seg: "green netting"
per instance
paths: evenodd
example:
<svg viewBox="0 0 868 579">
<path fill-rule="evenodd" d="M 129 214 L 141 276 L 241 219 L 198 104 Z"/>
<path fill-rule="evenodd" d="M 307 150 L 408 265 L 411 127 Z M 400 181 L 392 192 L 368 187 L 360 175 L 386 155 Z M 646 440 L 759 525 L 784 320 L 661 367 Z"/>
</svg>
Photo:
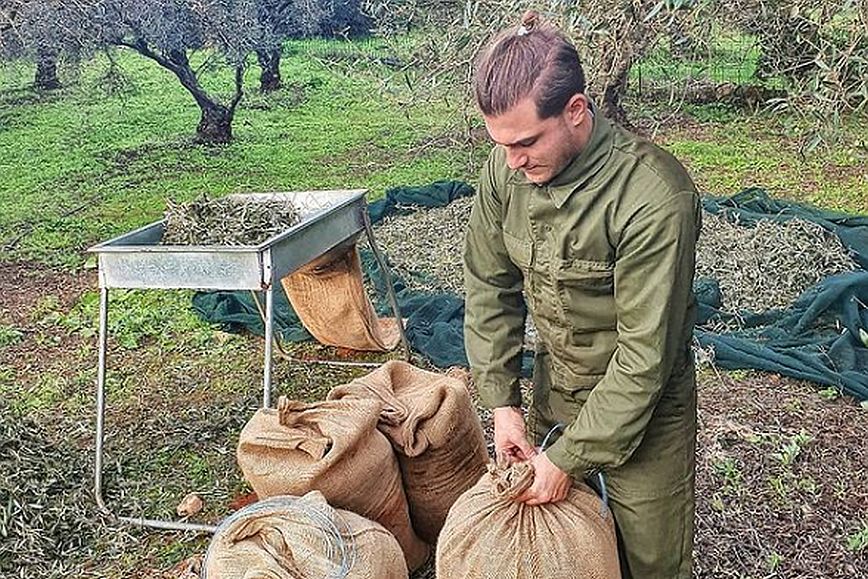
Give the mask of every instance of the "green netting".
<svg viewBox="0 0 868 579">
<path fill-rule="evenodd" d="M 703 348 L 713 349 L 716 364 L 727 369 L 760 369 L 835 387 L 862 400 L 868 399 L 868 348 L 859 333 L 868 329 L 868 217 L 847 215 L 773 199 L 762 189 L 753 188 L 729 197 L 706 197 L 703 201 L 706 211 L 724 215 L 747 228 L 761 218 L 782 221 L 799 218 L 817 223 L 838 235 L 862 269 L 828 278 L 805 292 L 789 309 L 761 312 L 740 312 L 742 330 L 722 334 L 696 329 L 696 338 Z M 394 283 L 402 313 L 407 320 L 407 335 L 413 348 L 438 366 L 467 365 L 463 337 L 463 301 L 460 296 L 412 291 L 399 278 Z M 194 307 L 202 317 L 232 331 L 244 329 L 263 335 L 262 322 L 250 294 L 245 292 L 207 292 L 194 296 Z M 402 211 L 404 206 L 437 207 L 474 192 L 468 185 L 456 182 L 439 182 L 426 187 L 398 188 L 390 190 L 384 199 L 369 205 L 372 222 Z M 287 302 L 282 290 L 275 291 L 275 331 L 280 338 L 291 341 L 311 339 Z M 716 280 L 702 278 L 695 286 L 699 308 L 699 323 L 703 324 L 716 317 L 725 320 L 731 315 L 720 311 L 720 292 Z M 383 294 L 384 281 L 372 257 L 363 251 L 362 258 L 364 271 Z M 378 313 L 389 315 L 385 303 L 380 299 L 376 304 Z M 531 358 L 526 356 L 524 370 L 529 371 Z"/>
</svg>

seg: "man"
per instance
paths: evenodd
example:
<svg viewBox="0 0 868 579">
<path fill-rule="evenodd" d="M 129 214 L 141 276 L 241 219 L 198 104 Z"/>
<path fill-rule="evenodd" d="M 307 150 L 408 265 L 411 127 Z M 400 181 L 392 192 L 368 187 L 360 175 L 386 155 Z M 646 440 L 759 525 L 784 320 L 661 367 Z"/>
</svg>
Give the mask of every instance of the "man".
<svg viewBox="0 0 868 579">
<path fill-rule="evenodd" d="M 518 499 L 531 506 L 564 499 L 572 483 L 602 470 L 617 527 L 623 577 L 639 579 L 670 579 L 691 577 L 693 535 L 696 416 L 695 376 L 690 347 L 694 317 L 692 283 L 701 211 L 695 187 L 683 167 L 669 154 L 594 115 L 575 47 L 558 31 L 529 13 L 518 30 L 509 30 L 496 37 L 478 62 L 474 90 L 491 138 L 497 143 L 485 166 L 472 213 L 465 250 L 466 312 L 465 332 L 468 356 L 483 404 L 494 409 L 495 451 L 514 460 L 531 460 L 535 473 L 534 485 Z M 566 426 L 556 442 L 540 452 L 528 441 L 521 406 L 519 381 L 525 317 L 528 310 L 538 330 L 529 429 L 536 444 L 558 423 Z"/>
</svg>

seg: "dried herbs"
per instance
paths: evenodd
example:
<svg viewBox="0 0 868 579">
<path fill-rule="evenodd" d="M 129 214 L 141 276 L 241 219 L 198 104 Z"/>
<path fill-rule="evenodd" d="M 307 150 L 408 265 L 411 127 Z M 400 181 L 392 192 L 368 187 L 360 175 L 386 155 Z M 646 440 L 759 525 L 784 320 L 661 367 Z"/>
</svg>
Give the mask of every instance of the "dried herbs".
<svg viewBox="0 0 868 579">
<path fill-rule="evenodd" d="M 837 237 L 816 224 L 798 218 L 782 223 L 764 219 L 750 227 L 734 224 L 720 216 L 704 213 L 702 231 L 697 250 L 697 277 L 711 277 L 718 280 L 723 294 L 723 311 L 736 314 L 741 310 L 761 311 L 789 306 L 801 293 L 827 276 L 856 269 L 857 265 Z M 464 293 L 462 258 L 464 237 L 468 225 L 472 198 L 461 198 L 444 207 L 416 210 L 384 219 L 375 229 L 375 235 L 396 271 L 411 288 L 424 291 L 449 291 L 460 295 Z"/>
<path fill-rule="evenodd" d="M 215 198 L 203 195 L 190 202 L 181 204 L 168 199 L 165 215 L 165 231 L 162 241 L 164 245 L 233 246 L 256 245 L 300 222 L 300 212 L 289 200 L 276 195 L 271 197 L 239 195 Z"/>
<path fill-rule="evenodd" d="M 837 236 L 817 224 L 800 219 L 792 219 L 784 223 L 767 220 L 761 220 L 749 227 L 730 222 L 725 217 L 704 213 L 702 231 L 697 248 L 697 277 L 711 277 L 718 280 L 723 296 L 723 311 L 736 315 L 741 309 L 756 312 L 788 307 L 804 291 L 828 276 L 857 269 L 857 265 Z"/>
<path fill-rule="evenodd" d="M 443 207 L 423 209 L 413 209 L 409 213 L 387 217 L 374 228 L 375 239 L 388 257 L 397 274 L 404 279 L 410 288 L 425 291 L 444 291 L 464 295 L 463 266 L 463 249 L 465 233 L 469 222 L 473 197 L 462 197 Z M 401 207 L 405 211 L 411 208 Z"/>
</svg>

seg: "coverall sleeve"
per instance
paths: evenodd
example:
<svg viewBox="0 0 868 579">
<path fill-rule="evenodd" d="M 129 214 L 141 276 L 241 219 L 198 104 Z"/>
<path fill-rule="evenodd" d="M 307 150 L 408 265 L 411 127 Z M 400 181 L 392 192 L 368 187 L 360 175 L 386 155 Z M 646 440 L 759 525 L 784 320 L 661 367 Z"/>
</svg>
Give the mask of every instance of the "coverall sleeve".
<svg viewBox="0 0 868 579">
<path fill-rule="evenodd" d="M 685 357 L 685 323 L 693 297 L 692 286 L 695 263 L 695 248 L 701 217 L 698 199 L 693 191 L 677 193 L 658 206 L 647 206 L 635 213 L 625 226 L 617 246 L 614 275 L 614 287 L 618 334 L 616 347 L 603 378 L 594 388 L 573 423 L 568 425 L 560 439 L 546 451 L 549 459 L 562 470 L 579 480 L 589 472 L 601 468 L 620 466 L 627 461 L 641 442 L 661 394 L 673 372 L 675 360 Z"/>
<path fill-rule="evenodd" d="M 502 228 L 503 215 L 502 194 L 498 189 L 493 170 L 494 150 L 482 172 L 467 232 L 464 254 L 464 271 L 466 292 L 464 329 L 465 345 L 475 384 L 482 404 L 489 408 L 521 405 L 519 382 L 526 307 L 522 294 L 523 274 L 510 259 L 504 244 Z"/>
</svg>

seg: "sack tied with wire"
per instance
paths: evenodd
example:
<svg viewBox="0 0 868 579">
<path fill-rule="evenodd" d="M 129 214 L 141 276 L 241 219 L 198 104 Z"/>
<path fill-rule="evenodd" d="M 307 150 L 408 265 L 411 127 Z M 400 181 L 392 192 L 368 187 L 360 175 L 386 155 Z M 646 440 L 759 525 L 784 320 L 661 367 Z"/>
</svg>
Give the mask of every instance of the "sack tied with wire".
<svg viewBox="0 0 868 579">
<path fill-rule="evenodd" d="M 332 508 L 320 492 L 313 491 L 301 497 L 279 496 L 246 507 L 230 516 L 218 529 L 211 541 L 203 563 L 203 579 L 250 579 L 259 577 L 273 579 L 296 579 L 300 577 L 342 577 L 346 579 L 407 579 L 408 573 L 402 551 L 394 536 L 380 525 L 349 511 Z"/>
<path fill-rule="evenodd" d="M 579 577 L 586 579 L 620 579 L 620 573 L 614 522 L 610 511 L 590 487 L 581 483 L 574 486 L 564 500 L 554 503 L 532 506 L 514 501 L 533 483 L 533 469 L 529 463 L 517 463 L 510 465 L 490 463 L 486 474 L 452 506 L 438 541 L 436 555 L 436 572 L 438 577 L 460 577 L 464 579 L 487 579 L 493 577 L 500 579 L 572 579 Z"/>
</svg>

